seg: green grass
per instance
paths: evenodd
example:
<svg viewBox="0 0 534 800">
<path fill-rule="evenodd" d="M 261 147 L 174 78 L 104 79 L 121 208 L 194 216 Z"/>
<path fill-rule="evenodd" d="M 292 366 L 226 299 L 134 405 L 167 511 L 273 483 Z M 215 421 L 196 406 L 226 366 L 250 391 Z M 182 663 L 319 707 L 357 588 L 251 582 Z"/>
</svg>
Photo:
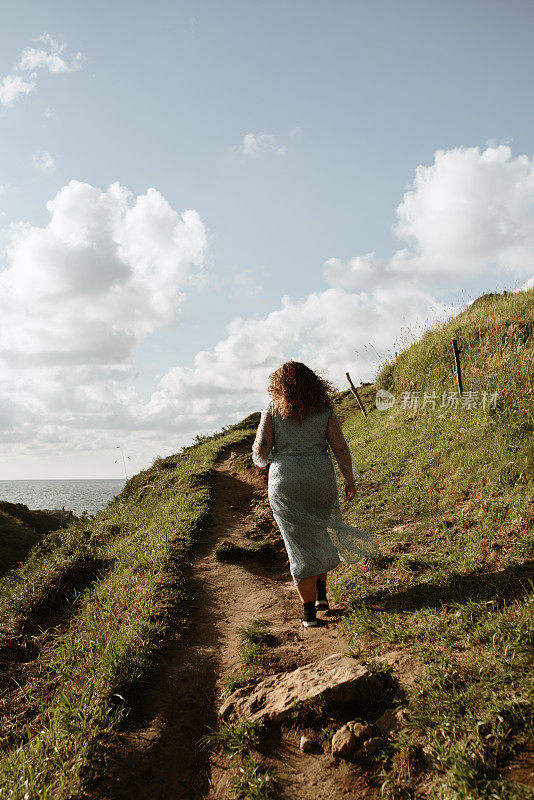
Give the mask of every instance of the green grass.
<svg viewBox="0 0 534 800">
<path fill-rule="evenodd" d="M 27 558 L 32 548 L 43 537 L 25 525 L 19 520 L 5 513 L 0 508 L 0 563 L 2 572 L 7 571 L 15 567 L 22 561 Z"/>
<path fill-rule="evenodd" d="M 217 730 L 213 731 L 200 739 L 198 744 L 202 747 L 222 747 L 231 757 L 238 756 L 243 756 L 253 749 L 257 748 L 259 741 L 259 736 L 263 726 L 262 722 L 258 721 L 251 722 L 244 718 L 235 723 L 223 723 Z"/>
<path fill-rule="evenodd" d="M 345 508 L 345 516 L 361 528 L 377 533 L 381 543 L 381 555 L 358 565 L 340 567 L 333 583 L 335 593 L 347 606 L 344 628 L 352 654 L 366 660 L 391 650 L 406 650 L 420 666 L 421 675 L 407 697 L 412 714 L 408 730 L 384 757 L 384 795 L 410 797 L 422 774 L 415 766 L 408 780 L 405 774 L 411 751 L 430 741 L 439 757 L 425 796 L 447 798 L 519 797 L 522 790 L 506 779 L 504 770 L 533 734 L 534 663 L 534 457 L 532 447 L 534 427 L 534 291 L 481 297 L 451 322 L 426 333 L 421 340 L 383 366 L 374 384 L 361 387 L 369 415 L 364 419 L 347 392 L 339 396 L 337 407 L 361 474 L 356 500 Z M 450 336 L 459 342 L 464 389 L 499 393 L 495 409 L 404 409 L 398 401 L 389 411 L 379 411 L 373 406 L 375 387 L 382 386 L 399 397 L 404 390 L 446 392 L 456 390 Z M 491 736 L 482 742 L 476 732 L 480 720 L 491 722 Z"/>
<path fill-rule="evenodd" d="M 49 533 L 66 526 L 66 516 L 61 517 L 42 511 L 31 511 L 24 504 L 7 502 L 0 499 L 0 575 L 14 568 L 27 558 L 33 547 Z"/>
<path fill-rule="evenodd" d="M 276 783 L 273 772 L 262 764 L 256 755 L 251 755 L 243 761 L 236 776 L 232 776 L 231 784 L 234 800 L 273 800 L 276 796 Z"/>
<path fill-rule="evenodd" d="M 263 619 L 253 620 L 246 626 L 242 627 L 238 632 L 241 639 L 240 656 L 241 670 L 227 677 L 223 685 L 222 697 L 225 697 L 256 678 L 263 667 L 266 655 L 265 647 L 270 644 L 271 638 Z"/>
<path fill-rule="evenodd" d="M 381 540 L 381 555 L 357 565 L 341 565 L 330 584 L 347 609 L 343 625 L 351 653 L 366 663 L 378 665 L 377 656 L 392 650 L 404 650 L 418 669 L 402 700 L 411 711 L 407 726 L 377 755 L 375 779 L 385 797 L 427 797 L 431 800 L 515 800 L 531 791 L 507 778 L 506 768 L 534 736 L 534 361 L 534 290 L 481 297 L 448 324 L 434 329 L 382 367 L 374 383 L 359 387 L 369 415 L 364 418 L 348 391 L 339 394 L 335 403 L 361 474 L 355 501 L 343 509 L 347 520 L 376 533 Z M 51 632 L 38 636 L 40 668 L 24 687 L 30 711 L 26 731 L 4 741 L 0 777 L 0 796 L 8 798 L 67 798 L 82 793 L 101 741 L 113 736 L 129 708 L 123 697 L 149 666 L 184 595 L 180 565 L 207 518 L 211 498 L 210 475 L 215 457 L 226 447 L 251 438 L 259 419 L 257 414 L 212 437 L 198 436 L 196 444 L 176 456 L 157 459 L 153 467 L 132 478 L 106 511 L 43 537 L 23 564 L 0 580 L 0 616 L 4 641 L 14 639 L 32 619 L 34 625 L 53 592 L 61 600 L 66 575 L 86 574 L 79 597 L 69 598 L 68 612 Z M 439 397 L 456 389 L 450 337 L 458 340 L 465 391 L 497 393 L 495 408 L 440 408 Z M 256 620 L 242 634 L 241 673 L 227 680 L 235 688 L 260 673 L 268 641 L 264 627 Z M 243 760 L 233 788 L 236 798 L 268 798 L 273 795 L 273 778 L 257 758 L 243 751 Z M 436 393 L 438 408 L 402 408 L 402 392 Z M 379 412 L 373 405 L 377 386 L 393 391 L 398 400 L 389 411 Z M 401 699 L 391 681 L 388 699 L 395 706 Z M 431 767 L 421 758 L 425 746 L 434 754 Z M 247 457 L 236 463 L 236 469 L 247 469 Z M 297 722 L 307 709 L 295 709 Z"/>
<path fill-rule="evenodd" d="M 249 721 L 246 717 L 234 722 L 222 723 L 219 728 L 205 735 L 198 743 L 200 747 L 221 748 L 228 754 L 230 759 L 236 758 L 237 765 L 231 779 L 232 797 L 238 800 L 274 800 L 276 785 L 273 771 L 263 765 L 257 755 L 250 751 L 259 750 L 261 735 L 265 727 L 264 721 Z M 260 621 L 254 621 L 241 631 L 243 640 L 247 645 L 262 643 L 266 634 Z"/>
<path fill-rule="evenodd" d="M 276 552 L 273 542 L 271 540 L 263 538 L 259 538 L 243 546 L 233 542 L 224 541 L 220 543 L 214 548 L 213 555 L 217 561 L 226 562 L 236 562 L 252 556 L 264 557 L 265 558 L 274 556 Z"/>
<path fill-rule="evenodd" d="M 91 773 L 91 764 L 98 756 L 98 743 L 112 736 L 128 711 L 127 696 L 129 688 L 142 676 L 162 642 L 184 594 L 181 563 L 208 517 L 211 497 L 210 476 L 214 460 L 224 448 L 250 439 L 257 423 L 257 414 L 237 426 L 203 440 L 174 457 L 157 460 L 154 466 L 131 479 L 117 498 L 104 511 L 45 538 L 20 569 L 9 572 L 0 583 L 0 612 L 5 640 L 18 631 L 38 608 L 45 607 L 48 594 L 61 588 L 63 576 L 76 570 L 78 565 L 92 558 L 108 567 L 87 585 L 66 619 L 48 635 L 39 654 L 39 668 L 23 688 L 32 712 L 27 729 L 3 744 L 0 789 L 1 797 L 45 800 L 73 796 L 81 792 Z"/>
<path fill-rule="evenodd" d="M 241 649 L 240 658 L 244 674 L 250 677 L 254 675 L 260 669 L 265 658 L 265 646 L 268 642 L 270 637 L 263 620 L 254 620 L 246 626 L 240 629 L 239 634 L 242 642 Z"/>
</svg>

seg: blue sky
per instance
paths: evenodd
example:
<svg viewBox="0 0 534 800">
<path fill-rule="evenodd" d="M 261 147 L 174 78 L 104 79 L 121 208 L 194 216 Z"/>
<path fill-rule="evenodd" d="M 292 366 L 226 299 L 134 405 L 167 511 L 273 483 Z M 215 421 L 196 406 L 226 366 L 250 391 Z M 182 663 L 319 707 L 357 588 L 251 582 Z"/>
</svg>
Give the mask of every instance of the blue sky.
<svg viewBox="0 0 534 800">
<path fill-rule="evenodd" d="M 132 472 L 147 465 L 159 452 L 171 452 L 198 433 L 213 430 L 262 405 L 266 375 L 287 357 L 302 358 L 340 383 L 346 367 L 361 379 L 369 379 L 380 360 L 422 329 L 422 322 L 441 319 L 484 290 L 521 287 L 534 273 L 528 264 L 532 219 L 533 110 L 531 102 L 533 7 L 530 2 L 242 2 L 56 2 L 49 4 L 23 1 L 4 8 L 0 40 L 0 76 L 35 76 L 33 90 L 4 102 L 0 116 L 0 234 L 4 250 L 0 267 L 6 280 L 4 323 L 0 318 L 0 370 L 5 370 L 0 405 L 0 477 L 120 477 L 113 450 L 118 442 L 129 451 Z M 105 271 L 120 283 L 135 260 L 157 258 L 162 246 L 156 230 L 168 213 L 153 197 L 148 234 L 139 208 L 144 240 L 132 227 L 110 234 L 101 214 L 120 214 L 152 187 L 175 214 L 194 209 L 204 237 L 192 222 L 169 257 L 167 273 L 143 283 L 151 308 L 128 323 L 126 302 L 139 304 L 139 282 L 114 320 Z M 102 203 L 81 263 L 73 267 L 74 232 L 94 213 L 94 203 Z M 119 240 L 136 250 L 123 270 L 109 254 Z M 117 183 L 130 193 L 129 200 L 95 198 Z M 50 203 L 63 190 L 64 205 L 54 233 Z M 162 298 L 172 284 L 182 296 L 169 306 Z M 43 55 L 54 52 L 63 60 L 58 72 Z M 365 277 L 358 259 L 373 252 Z M 24 68 L 21 54 L 29 47 L 42 54 L 27 57 Z M 54 310 L 73 310 L 59 325 Z M 83 271 L 85 279 L 65 277 L 70 269 Z M 57 270 L 64 282 L 51 298 Z M 359 308 L 366 324 L 353 324 Z M 96 194 L 84 193 L 78 184 L 90 185 Z"/>
</svg>

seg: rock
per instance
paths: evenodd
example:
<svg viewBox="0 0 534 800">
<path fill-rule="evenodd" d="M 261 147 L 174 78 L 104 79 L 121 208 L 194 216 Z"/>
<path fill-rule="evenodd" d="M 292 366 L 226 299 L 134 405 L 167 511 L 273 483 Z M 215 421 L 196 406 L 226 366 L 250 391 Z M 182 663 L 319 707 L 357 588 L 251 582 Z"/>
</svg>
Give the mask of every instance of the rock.
<svg viewBox="0 0 534 800">
<path fill-rule="evenodd" d="M 352 731 L 350 723 L 347 723 L 338 730 L 337 730 L 332 738 L 331 747 L 331 753 L 333 758 L 340 758 L 347 759 L 355 752 L 356 746 L 356 739 Z"/>
<path fill-rule="evenodd" d="M 313 748 L 314 744 L 314 740 L 310 738 L 305 735 L 302 735 L 300 741 L 300 749 L 304 752 L 311 752 Z"/>
<path fill-rule="evenodd" d="M 379 750 L 382 745 L 383 741 L 380 737 L 373 737 L 364 742 L 362 746 L 358 751 L 357 755 L 361 755 L 367 757 L 373 754 Z"/>
<path fill-rule="evenodd" d="M 255 688 L 242 687 L 233 692 L 225 701 L 219 709 L 219 715 L 224 720 L 237 717 L 245 717 L 251 721 L 261 720 L 277 722 L 290 714 L 296 702 L 306 702 L 321 697 L 327 702 L 356 704 L 365 707 L 369 702 L 382 688 L 380 683 L 367 668 L 348 656 L 338 653 L 319 661 L 302 666 L 292 671 L 268 677 L 258 683 Z"/>
<path fill-rule="evenodd" d="M 334 735 L 332 739 L 331 752 L 333 758 L 342 758 L 346 759 L 351 757 L 359 746 L 367 739 L 371 738 L 373 734 L 371 726 L 355 721 L 350 721 L 340 728 Z"/>
<path fill-rule="evenodd" d="M 387 709 L 376 722 L 376 726 L 384 736 L 388 736 L 391 733 L 399 729 L 408 717 L 409 713 L 408 709 L 404 708 L 399 708 L 395 709 Z"/>
<path fill-rule="evenodd" d="M 347 724 L 351 725 L 352 732 L 356 740 L 360 742 L 369 739 L 373 736 L 373 732 L 371 726 L 367 724 L 364 724 L 354 721 Z"/>
</svg>

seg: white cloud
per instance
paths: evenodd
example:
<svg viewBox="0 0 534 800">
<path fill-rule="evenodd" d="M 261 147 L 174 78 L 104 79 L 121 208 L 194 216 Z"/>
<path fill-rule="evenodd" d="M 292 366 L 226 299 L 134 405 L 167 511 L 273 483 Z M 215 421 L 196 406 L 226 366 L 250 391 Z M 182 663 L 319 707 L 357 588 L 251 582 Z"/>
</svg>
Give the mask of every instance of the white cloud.
<svg viewBox="0 0 534 800">
<path fill-rule="evenodd" d="M 5 108 L 9 107 L 20 97 L 31 93 L 35 88 L 37 84 L 37 79 L 35 74 L 29 76 L 25 76 L 14 74 L 9 74 L 4 77 L 0 83 L 0 102 Z"/>
<path fill-rule="evenodd" d="M 28 47 L 24 48 L 13 71 L 4 77 L 0 83 L 0 104 L 6 109 L 12 106 L 19 98 L 34 91 L 37 85 L 38 70 L 46 69 L 52 74 L 58 74 L 70 72 L 77 70 L 81 67 L 85 58 L 81 51 L 73 55 L 66 54 L 66 45 L 53 38 L 50 34 L 46 33 L 34 40 L 44 45 L 40 47 Z"/>
<path fill-rule="evenodd" d="M 258 280 L 256 275 L 253 270 L 247 268 L 239 270 L 239 269 L 234 270 L 233 281 L 233 291 L 241 297 L 250 299 L 259 297 L 261 295 L 263 288 L 262 284 Z"/>
<path fill-rule="evenodd" d="M 119 363 L 128 358 L 132 343 L 157 327 L 175 320 L 186 288 L 202 265 L 205 243 L 204 227 L 196 211 L 185 211 L 180 217 L 157 190 L 149 189 L 146 194 L 135 197 L 117 182 L 104 192 L 86 183 L 73 180 L 46 204 L 52 218 L 46 227 L 40 228 L 21 223 L 11 226 L 7 269 L 0 273 L 0 355 L 33 361 L 47 359 L 52 363 Z"/>
<path fill-rule="evenodd" d="M 31 442 L 36 451 L 54 441 L 90 449 L 110 438 L 106 431 L 135 429 L 142 424 L 141 403 L 125 380 L 132 377 L 134 345 L 146 334 L 179 318 L 185 292 L 202 272 L 206 241 L 204 227 L 196 211 L 184 211 L 180 216 L 157 190 L 151 189 L 137 197 L 116 182 L 104 192 L 88 184 L 72 180 L 47 205 L 51 219 L 45 227 L 34 227 L 22 222 L 8 228 L 9 243 L 5 255 L 7 266 L 0 274 L 0 412 L 15 421 L 0 432 L 3 441 Z"/>
<path fill-rule="evenodd" d="M 417 166 L 414 182 L 407 191 L 398 207 L 394 233 L 407 244 L 386 259 L 376 257 L 374 252 L 352 258 L 346 264 L 333 257 L 325 263 L 325 276 L 331 284 L 356 289 L 390 283 L 403 277 L 438 291 L 448 291 L 483 279 L 488 284 L 504 279 L 521 280 L 532 274 L 534 261 L 534 161 L 523 154 L 513 159 L 509 146 L 499 145 L 482 151 L 475 147 L 436 152 L 433 166 Z"/>
<path fill-rule="evenodd" d="M 245 135 L 239 148 L 239 151 L 242 155 L 254 158 L 258 158 L 262 156 L 271 154 L 284 155 L 286 151 L 285 146 L 279 145 L 276 139 L 272 134 L 262 133 L 251 133 Z"/>
<path fill-rule="evenodd" d="M 388 260 L 377 258 L 376 253 L 372 252 L 362 256 L 355 256 L 345 263 L 336 258 L 330 258 L 325 262 L 323 272 L 328 283 L 333 286 L 360 291 L 376 288 L 388 281 Z"/>
<path fill-rule="evenodd" d="M 81 68 L 85 57 L 81 52 L 69 56 L 66 52 L 66 44 L 54 39 L 50 34 L 46 33 L 35 39 L 45 46 L 40 48 L 28 47 L 22 51 L 18 65 L 18 70 L 31 72 L 40 69 L 46 68 L 53 74 L 57 74 L 75 71 Z"/>
<path fill-rule="evenodd" d="M 415 180 L 397 209 L 396 234 L 407 243 L 390 258 L 378 258 L 374 252 L 353 257 L 346 263 L 334 257 L 324 263 L 324 275 L 332 288 L 306 297 L 300 301 L 285 297 L 281 308 L 261 320 L 235 320 L 228 328 L 228 335 L 211 350 L 197 354 L 193 368 L 176 367 L 163 378 L 149 405 L 150 412 L 162 418 L 179 414 L 179 408 L 192 407 L 205 424 L 220 424 L 232 414 L 237 419 L 263 397 L 268 374 L 289 357 L 303 360 L 342 385 L 348 367 L 356 379 L 369 380 L 389 352 L 402 349 L 430 325 L 460 311 L 461 306 L 441 302 L 438 297 L 441 292 L 459 292 L 476 278 L 482 292 L 498 276 L 513 279 L 531 274 L 534 261 L 534 163 L 524 155 L 512 160 L 509 147 L 500 146 L 480 151 L 474 147 L 437 152 L 432 167 L 417 167 Z M 533 285 L 530 279 L 523 288 Z"/>
<path fill-rule="evenodd" d="M 396 230 L 402 245 L 389 259 L 372 254 L 357 255 L 345 262 L 333 256 L 324 263 L 324 275 L 331 287 L 300 298 L 284 297 L 279 307 L 261 319 L 234 319 L 223 338 L 212 347 L 197 354 L 191 367 L 175 366 L 164 375 L 145 404 L 131 387 L 132 347 L 150 331 L 178 317 L 184 293 L 201 271 L 206 242 L 202 223 L 194 210 L 178 215 L 155 188 L 137 198 L 116 182 L 104 192 L 74 180 L 49 202 L 50 223 L 41 229 L 22 223 L 11 227 L 7 269 L 0 273 L 0 348 L 3 379 L 0 383 L 0 427 L 6 446 L 41 453 L 112 448 L 118 440 L 143 450 L 147 461 L 157 452 L 175 449 L 195 436 L 241 418 L 264 402 L 268 374 L 288 358 L 301 359 L 343 387 L 347 368 L 355 381 L 371 379 L 380 362 L 418 337 L 429 325 L 447 318 L 463 306 L 440 301 L 440 293 L 459 293 L 474 282 L 476 295 L 492 287 L 495 276 L 533 286 L 534 240 L 534 192 L 533 161 L 523 155 L 513 159 L 508 147 L 458 149 L 437 152 L 434 165 L 418 169 L 397 210 Z M 245 286 L 251 276 L 244 270 L 236 276 Z"/>
<path fill-rule="evenodd" d="M 441 281 L 444 276 L 461 280 L 467 274 L 471 278 L 504 272 L 519 279 L 532 271 L 534 247 L 534 161 L 524 154 L 512 159 L 510 147 L 502 145 L 481 150 L 476 147 L 436 151 L 434 165 L 417 167 L 414 181 L 397 210 L 396 234 L 407 243 L 408 248 L 398 251 L 391 260 L 391 267 L 396 270 L 415 273 L 422 278 L 437 278 Z"/>
<path fill-rule="evenodd" d="M 33 154 L 32 160 L 34 168 L 39 171 L 45 173 L 52 173 L 55 169 L 55 163 L 53 158 L 49 152 L 45 150 Z"/>
<path fill-rule="evenodd" d="M 396 345 L 398 349 L 419 336 L 431 323 L 449 317 L 457 308 L 439 302 L 430 295 L 411 286 L 396 285 L 393 289 L 381 289 L 369 294 L 358 294 L 335 288 L 309 295 L 301 301 L 284 296 L 281 308 L 258 320 L 236 319 L 230 324 L 227 337 L 217 343 L 212 350 L 198 353 L 193 368 L 176 367 L 167 373 L 152 396 L 147 409 L 156 424 L 180 428 L 185 409 L 204 423 L 198 429 L 211 429 L 219 427 L 230 419 L 237 420 L 263 402 L 268 375 L 282 363 L 292 358 L 302 360 L 343 386 L 345 382 L 345 373 L 349 368 L 355 380 L 370 380 L 380 363 Z M 372 339 L 373 351 L 367 349 Z"/>
<path fill-rule="evenodd" d="M 515 291 L 525 291 L 534 288 L 534 276 L 529 279 L 520 287 Z"/>
</svg>

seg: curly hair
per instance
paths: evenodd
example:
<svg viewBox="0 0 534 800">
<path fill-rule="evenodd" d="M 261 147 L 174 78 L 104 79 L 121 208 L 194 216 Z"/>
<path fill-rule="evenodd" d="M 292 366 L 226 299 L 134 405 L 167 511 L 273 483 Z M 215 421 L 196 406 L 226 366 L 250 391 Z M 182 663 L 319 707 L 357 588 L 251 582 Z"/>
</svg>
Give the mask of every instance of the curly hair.
<svg viewBox="0 0 534 800">
<path fill-rule="evenodd" d="M 332 407 L 330 394 L 335 391 L 335 386 L 327 380 L 319 376 L 303 363 L 295 361 L 288 361 L 271 374 L 268 391 L 272 398 L 274 406 L 283 418 L 289 418 L 298 419 L 301 425 L 305 416 L 312 411 L 322 411 Z"/>
</svg>

